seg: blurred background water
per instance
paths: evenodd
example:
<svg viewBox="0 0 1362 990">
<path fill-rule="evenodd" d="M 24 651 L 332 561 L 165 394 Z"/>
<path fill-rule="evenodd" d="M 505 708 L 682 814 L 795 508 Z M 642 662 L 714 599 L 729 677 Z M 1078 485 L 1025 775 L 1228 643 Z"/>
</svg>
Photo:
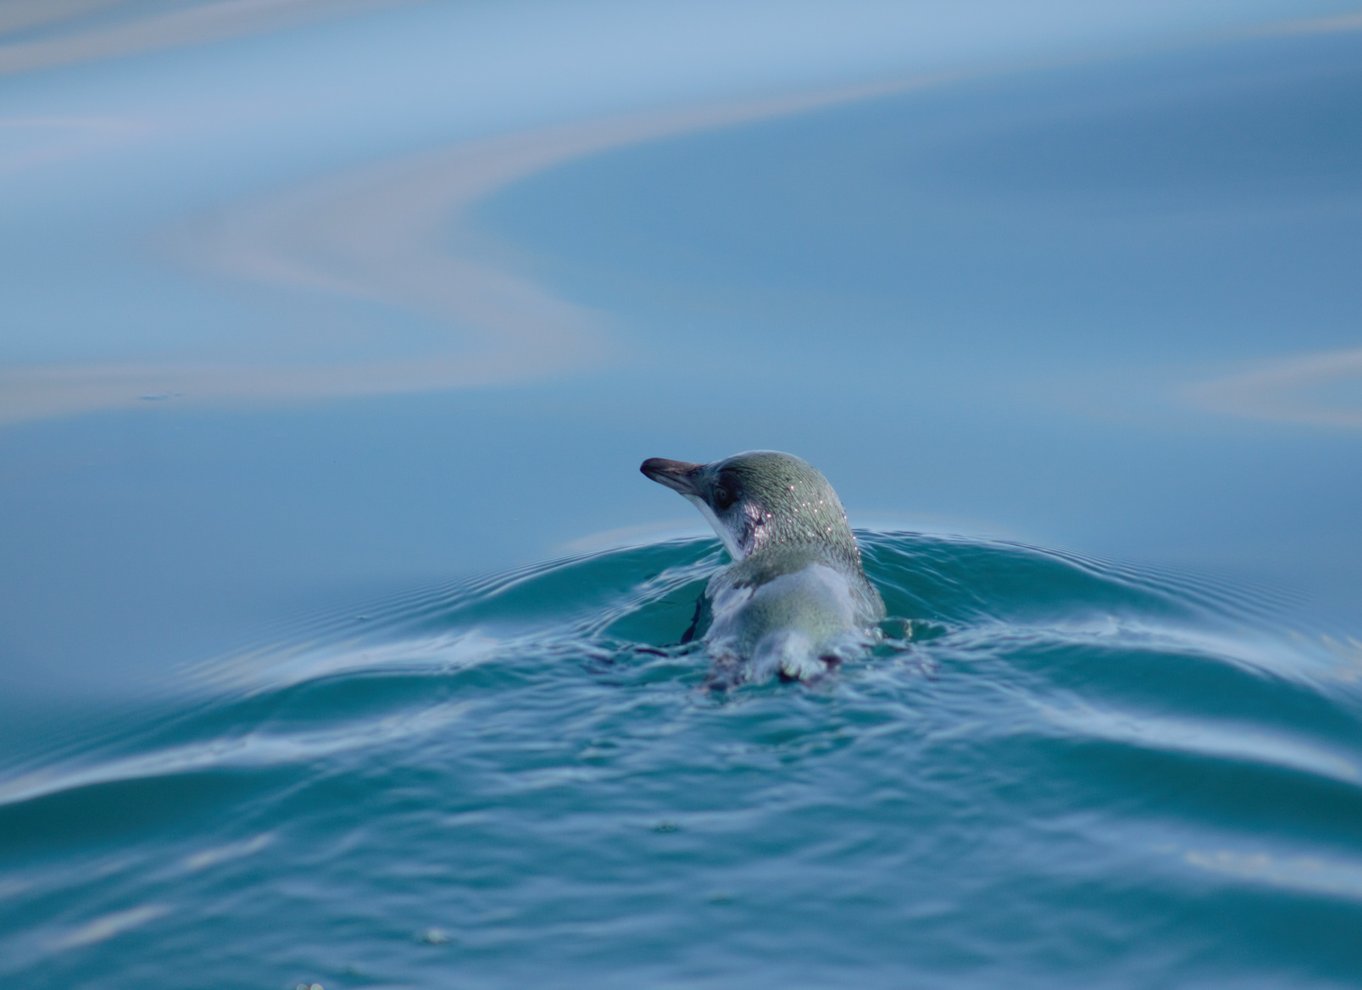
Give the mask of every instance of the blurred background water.
<svg viewBox="0 0 1362 990">
<path fill-rule="evenodd" d="M 1362 9 L 1347 3 L 1134 4 L 486 3 L 10 0 L 0 23 L 0 973 L 15 986 L 333 986 L 798 984 L 1356 985 L 1362 915 L 1361 646 L 1362 340 Z M 814 689 L 776 686 L 705 696 L 703 656 L 673 648 L 718 551 L 688 507 L 636 474 L 646 455 L 706 460 L 757 446 L 795 451 L 826 471 L 843 497 L 898 624 L 881 654 Z"/>
</svg>

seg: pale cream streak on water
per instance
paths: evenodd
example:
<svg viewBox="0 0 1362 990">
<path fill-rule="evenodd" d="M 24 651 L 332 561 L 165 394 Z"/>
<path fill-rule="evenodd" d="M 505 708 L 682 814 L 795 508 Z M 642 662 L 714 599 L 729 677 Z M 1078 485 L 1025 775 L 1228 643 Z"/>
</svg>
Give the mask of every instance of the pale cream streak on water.
<svg viewBox="0 0 1362 990">
<path fill-rule="evenodd" d="M 135 119 L 112 116 L 32 116 L 0 118 L 0 138 L 8 150 L 0 158 L 0 176 L 31 170 L 69 159 L 89 156 L 132 141 L 146 134 L 152 128 L 149 123 Z"/>
<path fill-rule="evenodd" d="M 1249 418 L 1345 429 L 1362 429 L 1362 348 L 1291 355 L 1189 386 L 1184 394 L 1189 401 L 1208 410 Z M 1332 405 L 1326 403 L 1318 390 L 1340 385 L 1353 387 L 1352 403 Z"/>
<path fill-rule="evenodd" d="M 0 44 L 0 75 L 21 73 L 263 33 L 302 21 L 336 17 L 412 0 L 221 0 L 81 25 L 79 16 L 112 5 L 91 2 L 50 4 L 45 0 L 28 0 L 8 11 L 5 20 L 11 29 L 71 22 L 66 30 L 51 32 L 42 37 Z"/>
<path fill-rule="evenodd" d="M 228 214 L 217 231 L 194 231 L 199 257 L 217 269 L 277 284 L 336 292 L 401 304 L 450 318 L 479 332 L 480 343 L 502 356 L 513 350 L 516 363 L 546 361 L 552 367 L 595 363 L 601 343 L 593 315 L 522 276 L 484 262 L 486 242 L 466 220 L 470 208 L 515 182 L 573 160 L 615 148 L 727 125 L 780 116 L 900 90 L 911 84 L 900 82 L 737 104 L 710 106 L 576 123 L 469 143 L 343 176 Z"/>
<path fill-rule="evenodd" d="M 0 36 L 6 33 L 29 30 L 47 28 L 65 21 L 72 21 L 92 12 L 114 8 L 125 0 L 9 0 L 0 6 Z"/>
<path fill-rule="evenodd" d="M 1334 16 L 1276 22 L 1251 31 L 1251 34 L 1270 36 L 1282 36 L 1344 33 L 1362 30 L 1362 10 L 1350 13 Z"/>
<path fill-rule="evenodd" d="M 934 84 L 944 77 L 920 77 L 909 80 L 588 121 L 476 141 L 325 179 L 209 217 L 166 235 L 169 250 L 213 271 L 277 286 L 373 300 L 435 319 L 450 329 L 450 346 L 442 353 L 415 359 L 361 364 L 316 362 L 304 367 L 252 363 L 47 365 L 0 372 L 0 424 L 135 404 L 139 397 L 171 397 L 180 401 L 235 404 L 405 393 L 529 380 L 604 365 L 613 354 L 599 315 L 561 298 L 525 276 L 488 263 L 486 242 L 466 220 L 475 205 L 515 182 L 567 162 L 628 145 L 812 110 Z"/>
<path fill-rule="evenodd" d="M 210 361 L 198 366 L 143 363 L 37 366 L 0 374 L 0 424 L 128 405 L 149 394 L 199 402 L 232 404 L 402 393 L 529 380 L 605 363 L 610 350 L 598 319 L 587 310 L 559 298 L 522 275 L 486 264 L 475 232 L 459 226 L 460 214 L 509 184 L 562 163 L 629 144 L 804 111 L 941 82 L 950 77 L 937 76 L 774 99 L 592 121 L 471 143 L 321 182 L 306 190 L 289 192 L 183 234 L 177 245 L 240 275 L 289 286 L 349 294 L 431 314 L 456 324 L 459 346 L 454 352 L 412 360 L 360 365 L 318 362 L 302 369 L 258 363 L 230 365 Z M 1269 417 L 1353 428 L 1362 424 L 1362 412 L 1279 406 L 1268 411 Z M 211 23 L 230 6 L 239 13 L 303 9 L 307 0 L 239 0 L 196 15 Z M 1225 399 L 1234 381 L 1207 383 L 1188 392 L 1204 404 L 1244 411 L 1245 402 Z M 1351 29 L 1352 17 L 1266 25 L 1263 32 Z M 195 39 L 196 32 L 155 32 L 170 45 Z M 441 231 L 456 250 L 447 253 L 435 240 Z"/>
</svg>

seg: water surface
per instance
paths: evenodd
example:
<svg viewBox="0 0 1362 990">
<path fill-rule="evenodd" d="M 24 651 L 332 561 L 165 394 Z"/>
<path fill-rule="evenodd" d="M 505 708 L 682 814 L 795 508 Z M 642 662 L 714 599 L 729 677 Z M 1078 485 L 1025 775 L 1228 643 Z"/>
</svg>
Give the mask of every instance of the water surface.
<svg viewBox="0 0 1362 990">
<path fill-rule="evenodd" d="M 11 3 L 0 17 L 0 285 L 0 973 L 13 986 L 495 986 L 528 981 L 630 985 L 1338 985 L 1356 983 L 1359 894 L 1359 455 L 1362 13 L 1345 3 L 971 5 L 946 12 L 911 4 L 775 5 L 223 3 Z M 636 474 L 645 456 L 707 460 L 762 446 L 800 453 L 834 480 L 893 615 L 881 648 L 822 683 L 705 692 L 706 657 L 676 644 L 720 551 L 689 508 Z"/>
<path fill-rule="evenodd" d="M 77 748 L 8 779 L 0 821 L 5 840 L 4 974 L 19 985 L 98 983 L 89 974 L 116 972 L 122 985 L 283 985 L 295 979 L 339 986 L 495 985 L 559 974 L 617 985 L 832 983 L 853 973 L 872 985 L 954 979 L 1124 986 L 1138 980 L 1310 986 L 1355 972 L 1362 864 L 1357 855 L 1359 661 L 1270 628 L 1273 602 L 1251 593 L 1008 544 L 897 533 L 862 533 L 870 575 L 887 595 L 889 636 L 873 655 L 808 688 L 775 683 L 723 693 L 704 690 L 707 661 L 694 647 L 674 646 L 718 552 L 710 540 L 685 539 L 568 559 L 320 616 L 256 646 L 178 671 L 176 692 L 110 715 Z"/>
</svg>

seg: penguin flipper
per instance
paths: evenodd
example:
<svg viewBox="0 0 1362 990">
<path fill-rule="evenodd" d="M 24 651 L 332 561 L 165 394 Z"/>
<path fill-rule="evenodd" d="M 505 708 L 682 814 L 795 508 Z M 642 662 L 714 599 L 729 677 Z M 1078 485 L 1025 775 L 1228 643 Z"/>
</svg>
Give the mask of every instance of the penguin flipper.
<svg viewBox="0 0 1362 990">
<path fill-rule="evenodd" d="M 708 600 L 706 595 L 702 593 L 697 600 L 693 616 L 689 626 L 683 634 L 679 644 L 683 645 L 688 644 L 694 640 L 703 624 L 707 624 L 708 620 L 706 605 Z"/>
</svg>

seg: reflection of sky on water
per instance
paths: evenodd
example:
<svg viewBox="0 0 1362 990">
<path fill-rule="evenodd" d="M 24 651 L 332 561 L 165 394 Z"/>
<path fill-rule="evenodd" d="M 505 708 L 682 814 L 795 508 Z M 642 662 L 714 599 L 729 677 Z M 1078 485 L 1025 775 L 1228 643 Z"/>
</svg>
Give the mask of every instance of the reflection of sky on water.
<svg viewBox="0 0 1362 990">
<path fill-rule="evenodd" d="M 26 235 L 13 261 L 16 319 L 4 347 L 18 361 L 109 355 L 123 366 L 155 358 L 204 358 L 199 341 L 213 348 L 207 356 L 232 362 L 244 328 L 269 323 L 270 331 L 249 335 L 247 357 L 260 362 L 295 334 L 315 354 L 321 341 L 279 314 L 279 300 L 254 298 L 237 286 L 229 295 L 167 277 L 157 260 L 157 232 L 190 216 L 238 215 L 257 191 L 306 196 L 318 177 L 370 166 L 377 152 L 387 158 L 509 129 L 525 141 L 560 139 L 562 124 L 662 104 L 722 114 L 724 100 L 794 88 L 797 95 L 853 80 L 920 77 L 924 73 L 993 71 L 1024 60 L 1078 57 L 1192 30 L 1228 29 L 1290 8 L 1265 2 L 1227 17 L 1165 4 L 1099 11 L 1076 4 L 1052 4 L 1043 15 L 998 3 L 924 16 L 904 4 L 863 4 L 853 17 L 816 5 L 753 5 L 737 17 L 728 9 L 613 4 L 388 11 L 352 16 L 299 2 L 96 5 L 96 15 L 60 20 L 44 32 L 17 31 L 4 49 L 11 73 L 29 63 L 57 65 L 103 55 L 81 72 L 19 75 L 1 106 L 15 147 L 8 161 L 34 164 L 9 189 Z M 48 273 L 73 261 L 72 249 L 90 252 L 83 281 L 100 300 L 107 326 L 92 327 L 81 302 L 53 299 Z M 431 332 L 383 313 L 340 320 L 339 341 L 378 335 L 383 347 Z M 109 59 L 112 54 L 211 40 L 224 34 L 253 34 L 248 43 L 187 46 L 147 59 Z M 326 13 L 301 45 L 297 33 L 265 29 Z M 95 182 L 85 163 L 100 159 Z M 502 183 L 524 171 L 512 166 Z"/>
<path fill-rule="evenodd" d="M 461 214 L 472 204 L 520 178 L 613 147 L 862 99 L 885 87 L 854 88 L 595 121 L 474 142 L 351 173 L 201 220 L 168 239 L 177 254 L 223 273 L 287 288 L 386 304 L 457 328 L 459 349 L 412 360 L 391 359 L 405 344 L 384 333 L 364 362 L 291 365 L 68 365 L 22 370 L 12 376 L 0 415 L 16 420 L 126 405 L 134 396 L 172 391 L 190 401 L 235 402 L 389 394 L 530 379 L 600 363 L 606 357 L 591 315 L 533 283 L 488 261 L 496 249 L 461 223 Z M 317 335 L 304 332 L 301 344 L 315 354 Z M 424 343 L 408 324 L 406 346 Z"/>
<path fill-rule="evenodd" d="M 27 657 L 87 653 L 93 641 L 172 652 L 238 627 L 241 611 L 326 587 L 410 582 L 539 557 L 598 532 L 641 533 L 676 510 L 632 474 L 643 455 L 704 458 L 759 445 L 797 450 L 827 469 L 860 519 L 997 534 L 1303 587 L 1333 616 L 1350 615 L 1356 565 L 1359 286 L 1362 18 L 1342 4 L 964 6 L 927 13 L 917 5 L 721 5 L 319 5 L 302 1 L 246 4 L 64 6 L 68 19 L 22 26 L 40 7 L 11 6 L 0 53 L 0 204 L 10 236 L 0 245 L 7 313 L 0 353 L 0 491 L 10 563 L 0 571 L 10 648 Z"/>
</svg>

